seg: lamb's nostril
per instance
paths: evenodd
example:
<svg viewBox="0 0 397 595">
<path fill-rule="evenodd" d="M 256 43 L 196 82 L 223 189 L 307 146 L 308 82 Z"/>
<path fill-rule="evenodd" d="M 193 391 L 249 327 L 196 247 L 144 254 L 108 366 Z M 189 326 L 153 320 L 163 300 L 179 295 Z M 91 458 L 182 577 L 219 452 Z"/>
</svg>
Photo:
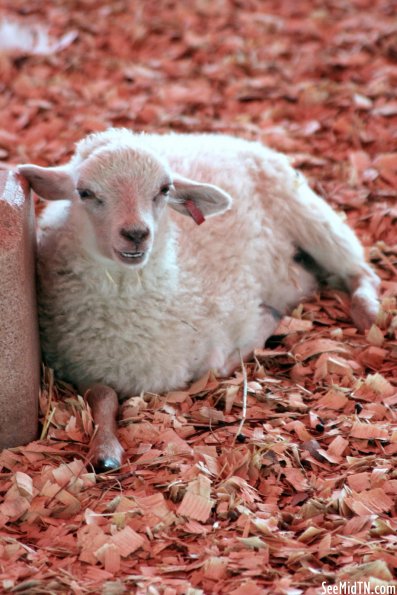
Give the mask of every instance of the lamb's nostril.
<svg viewBox="0 0 397 595">
<path fill-rule="evenodd" d="M 138 245 L 148 238 L 150 232 L 147 227 L 134 227 L 129 229 L 123 228 L 120 232 L 121 236 L 133 242 Z"/>
</svg>

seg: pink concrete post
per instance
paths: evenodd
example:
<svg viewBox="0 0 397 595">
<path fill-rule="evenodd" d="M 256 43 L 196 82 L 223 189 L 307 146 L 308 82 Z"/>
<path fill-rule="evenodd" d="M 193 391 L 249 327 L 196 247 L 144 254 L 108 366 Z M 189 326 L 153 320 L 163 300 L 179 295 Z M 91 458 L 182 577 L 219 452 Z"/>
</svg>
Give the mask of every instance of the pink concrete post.
<svg viewBox="0 0 397 595">
<path fill-rule="evenodd" d="M 35 290 L 34 258 L 35 244 L 35 233 L 34 210 L 27 182 L 13 172 L 0 171 L 0 449 L 25 444 L 37 438 L 40 358 Z"/>
</svg>

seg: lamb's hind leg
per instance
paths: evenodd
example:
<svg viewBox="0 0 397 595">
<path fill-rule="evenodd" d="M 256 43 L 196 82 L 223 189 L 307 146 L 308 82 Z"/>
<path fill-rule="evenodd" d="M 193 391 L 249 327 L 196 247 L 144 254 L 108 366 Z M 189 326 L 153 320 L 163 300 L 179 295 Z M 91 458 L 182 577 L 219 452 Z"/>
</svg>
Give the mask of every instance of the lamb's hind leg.
<svg viewBox="0 0 397 595">
<path fill-rule="evenodd" d="M 92 412 L 94 422 L 97 427 L 97 430 L 91 446 L 91 460 L 94 467 L 97 472 L 105 472 L 120 467 L 122 459 L 123 449 L 117 437 L 117 415 L 119 403 L 116 392 L 111 388 L 105 385 L 97 384 L 91 387 L 86 393 L 86 398 Z"/>
<path fill-rule="evenodd" d="M 351 313 L 353 320 L 358 328 L 363 331 L 371 326 L 375 319 L 379 308 L 378 294 L 379 278 L 365 261 L 363 249 L 353 230 L 348 227 L 331 207 L 311 190 L 303 177 L 301 183 L 292 189 L 289 198 L 284 204 L 284 214 L 287 227 L 291 224 L 290 232 L 297 245 L 306 252 L 327 272 L 338 277 L 344 282 L 352 297 Z"/>
</svg>

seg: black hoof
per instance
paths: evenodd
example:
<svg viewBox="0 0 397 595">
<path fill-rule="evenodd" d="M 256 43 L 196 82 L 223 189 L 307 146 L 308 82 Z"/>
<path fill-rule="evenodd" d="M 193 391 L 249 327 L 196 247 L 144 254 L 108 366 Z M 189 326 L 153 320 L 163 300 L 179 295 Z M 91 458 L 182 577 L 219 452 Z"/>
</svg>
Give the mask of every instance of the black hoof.
<svg viewBox="0 0 397 595">
<path fill-rule="evenodd" d="M 114 470 L 120 467 L 120 461 L 114 458 L 108 457 L 109 458 L 99 459 L 94 466 L 96 473 L 103 473 Z"/>
</svg>

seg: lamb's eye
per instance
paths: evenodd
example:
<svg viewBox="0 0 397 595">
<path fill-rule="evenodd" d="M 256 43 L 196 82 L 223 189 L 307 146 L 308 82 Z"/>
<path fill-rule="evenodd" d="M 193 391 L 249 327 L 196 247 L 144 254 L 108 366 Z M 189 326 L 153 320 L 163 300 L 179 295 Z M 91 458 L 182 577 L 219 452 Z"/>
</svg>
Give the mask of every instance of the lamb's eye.
<svg viewBox="0 0 397 595">
<path fill-rule="evenodd" d="M 156 204 L 162 204 L 163 202 L 162 198 L 168 196 L 170 191 L 171 185 L 169 184 L 164 184 L 160 189 L 157 195 L 153 198 L 153 202 Z"/>
<path fill-rule="evenodd" d="M 87 199 L 96 198 L 95 194 L 90 190 L 81 188 L 77 189 L 79 195 L 82 200 Z"/>
<path fill-rule="evenodd" d="M 163 195 L 168 195 L 170 191 L 170 184 L 165 184 L 167 185 L 162 186 L 160 192 Z"/>
<path fill-rule="evenodd" d="M 96 204 L 100 205 L 103 204 L 103 201 L 95 195 L 95 193 L 88 189 L 84 188 L 78 188 L 77 191 L 80 197 L 83 201 L 86 200 L 91 200 Z"/>
</svg>

